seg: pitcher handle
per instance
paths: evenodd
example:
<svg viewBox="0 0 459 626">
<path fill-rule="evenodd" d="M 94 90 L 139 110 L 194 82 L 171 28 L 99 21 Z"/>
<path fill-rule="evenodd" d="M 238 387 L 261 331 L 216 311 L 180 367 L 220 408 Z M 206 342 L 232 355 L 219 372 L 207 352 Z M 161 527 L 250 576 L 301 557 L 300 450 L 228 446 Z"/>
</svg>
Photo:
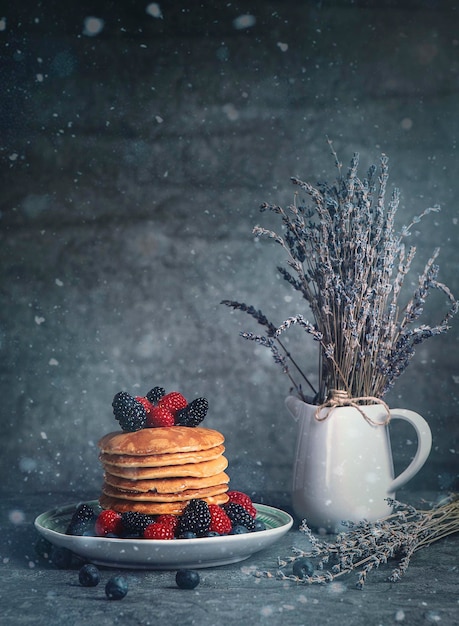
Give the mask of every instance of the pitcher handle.
<svg viewBox="0 0 459 626">
<path fill-rule="evenodd" d="M 405 420 L 413 426 L 417 435 L 418 444 L 416 453 L 413 459 L 406 469 L 393 480 L 389 487 L 388 492 L 394 492 L 405 484 L 418 473 L 426 461 L 430 453 L 432 444 L 432 436 L 430 428 L 424 418 L 416 412 L 406 409 L 400 409 L 391 409 L 391 418 Z"/>
</svg>

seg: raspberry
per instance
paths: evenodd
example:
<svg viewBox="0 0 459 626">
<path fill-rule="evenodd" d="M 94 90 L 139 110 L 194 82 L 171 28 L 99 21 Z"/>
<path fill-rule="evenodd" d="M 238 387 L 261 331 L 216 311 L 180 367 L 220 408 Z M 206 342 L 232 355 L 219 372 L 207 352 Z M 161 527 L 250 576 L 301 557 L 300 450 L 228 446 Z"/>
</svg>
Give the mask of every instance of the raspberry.
<svg viewBox="0 0 459 626">
<path fill-rule="evenodd" d="M 123 529 L 123 534 L 131 534 L 141 536 L 146 527 L 153 522 L 153 517 L 143 513 L 132 511 L 122 513 L 121 518 Z"/>
<path fill-rule="evenodd" d="M 230 502 L 233 502 L 242 505 L 249 513 L 255 519 L 257 512 L 253 505 L 252 501 L 248 495 L 242 492 L 232 490 L 234 491 L 228 491 L 227 493 Z"/>
<path fill-rule="evenodd" d="M 146 398 L 153 404 L 157 404 L 160 399 L 165 395 L 165 389 L 160 387 L 155 387 L 149 391 L 146 395 Z"/>
<path fill-rule="evenodd" d="M 88 532 L 94 524 L 95 516 L 93 508 L 86 504 L 81 504 L 76 509 L 66 530 L 66 534 L 70 535 L 81 536 Z"/>
<path fill-rule="evenodd" d="M 158 405 L 166 408 L 175 416 L 177 412 L 187 406 L 187 401 L 181 393 L 173 391 L 164 396 L 159 400 Z"/>
<path fill-rule="evenodd" d="M 229 502 L 221 506 L 231 520 L 233 528 L 236 526 L 243 526 L 251 531 L 255 529 L 255 523 L 253 518 L 243 506 L 239 504 L 233 502 Z"/>
<path fill-rule="evenodd" d="M 146 421 L 146 427 L 154 428 L 157 427 L 169 427 L 174 425 L 174 417 L 172 413 L 165 407 L 159 405 L 155 405 L 157 406 L 153 406 L 152 410 Z"/>
<path fill-rule="evenodd" d="M 175 422 L 177 425 L 188 426 L 196 426 L 201 423 L 207 414 L 208 408 L 208 402 L 206 398 L 197 398 L 182 409 L 178 411 L 175 417 Z"/>
<path fill-rule="evenodd" d="M 119 535 L 122 531 L 122 519 L 121 514 L 117 512 L 110 509 L 106 509 L 100 513 L 96 520 L 95 525 L 95 532 L 97 536 L 103 537 L 109 535 Z"/>
<path fill-rule="evenodd" d="M 155 522 L 148 525 L 145 529 L 143 534 L 144 538 L 149 539 L 169 540 L 174 539 L 174 532 L 173 528 L 169 524 L 157 522 Z"/>
<path fill-rule="evenodd" d="M 180 536 L 188 532 L 196 533 L 197 537 L 202 536 L 209 530 L 209 526 L 211 521 L 211 517 L 208 504 L 203 500 L 193 498 L 185 508 L 180 518 L 177 530 L 177 534 Z"/>
<path fill-rule="evenodd" d="M 209 531 L 216 532 L 220 535 L 228 534 L 232 528 L 232 524 L 230 519 L 226 513 L 219 505 L 213 504 L 208 505 L 211 518 L 211 523 L 210 521 Z"/>
<path fill-rule="evenodd" d="M 155 521 L 159 523 L 165 524 L 171 527 L 175 535 L 175 532 L 178 526 L 179 521 L 179 517 L 177 515 L 169 514 L 162 514 L 157 517 Z"/>
<path fill-rule="evenodd" d="M 119 392 L 114 397 L 112 404 L 114 416 L 119 422 L 123 431 L 133 432 L 141 429 L 144 427 L 146 419 L 146 411 L 142 404 L 132 396 L 126 392 Z"/>
</svg>

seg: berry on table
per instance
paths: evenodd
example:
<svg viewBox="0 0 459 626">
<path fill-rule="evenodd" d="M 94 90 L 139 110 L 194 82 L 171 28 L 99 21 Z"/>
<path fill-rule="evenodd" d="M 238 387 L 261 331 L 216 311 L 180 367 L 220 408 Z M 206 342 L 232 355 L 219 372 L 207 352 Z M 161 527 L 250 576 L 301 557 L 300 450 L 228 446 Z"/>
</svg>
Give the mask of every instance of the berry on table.
<svg viewBox="0 0 459 626">
<path fill-rule="evenodd" d="M 53 546 L 51 550 L 51 561 L 54 566 L 59 569 L 69 569 L 72 565 L 73 558 L 73 554 L 68 548 L 62 547 Z"/>
<path fill-rule="evenodd" d="M 157 522 L 153 522 L 146 527 L 143 533 L 143 537 L 146 539 L 166 540 L 170 540 L 174 539 L 174 530 L 171 525 L 164 523 Z"/>
<path fill-rule="evenodd" d="M 310 560 L 305 557 L 301 557 L 294 561 L 292 570 L 294 575 L 301 579 L 305 579 L 305 578 L 313 575 L 314 571 L 314 565 Z"/>
<path fill-rule="evenodd" d="M 122 518 L 121 514 L 110 509 L 108 509 L 101 512 L 97 518 L 95 524 L 95 532 L 97 536 L 102 537 L 110 535 L 120 535 L 123 529 Z"/>
<path fill-rule="evenodd" d="M 185 508 L 180 518 L 177 530 L 177 534 L 180 536 L 187 532 L 194 532 L 198 536 L 204 536 L 209 529 L 211 519 L 211 515 L 209 509 L 209 505 L 204 500 L 198 499 L 192 499 Z"/>
<path fill-rule="evenodd" d="M 175 416 L 178 411 L 186 407 L 188 403 L 184 396 L 178 392 L 174 391 L 165 395 L 159 400 L 158 405 L 166 408 Z"/>
<path fill-rule="evenodd" d="M 123 431 L 133 432 L 141 429 L 144 427 L 146 419 L 146 412 L 144 406 L 135 398 L 126 392 L 122 391 L 116 394 L 112 402 L 113 412 L 116 419 L 118 420 Z"/>
<path fill-rule="evenodd" d="M 100 581 L 100 576 L 98 568 L 92 564 L 85 564 L 79 571 L 79 581 L 82 586 L 87 587 L 92 587 L 97 586 Z"/>
<path fill-rule="evenodd" d="M 241 525 L 245 527 L 250 531 L 255 530 L 255 523 L 254 519 L 243 506 L 234 502 L 229 502 L 221 506 L 222 507 L 230 519 L 232 523 L 233 528 L 238 525 Z"/>
<path fill-rule="evenodd" d="M 114 576 L 107 581 L 105 588 L 105 594 L 109 600 L 120 600 L 125 597 L 128 591 L 128 583 L 126 578 L 122 576 Z"/>
<path fill-rule="evenodd" d="M 239 504 L 245 508 L 254 519 L 257 513 L 256 509 L 253 505 L 251 498 L 246 494 L 239 491 L 232 490 L 227 492 L 228 498 L 229 496 L 229 501 L 234 503 Z"/>
<path fill-rule="evenodd" d="M 149 415 L 147 416 L 145 426 L 150 428 L 163 427 L 170 427 L 174 425 L 175 421 L 174 416 L 169 409 L 158 404 L 159 405 L 153 406 L 153 407 Z"/>
<path fill-rule="evenodd" d="M 178 587 L 182 589 L 194 589 L 200 582 L 200 577 L 198 571 L 194 570 L 181 569 L 176 572 L 175 580 Z"/>
<path fill-rule="evenodd" d="M 211 517 L 209 528 L 209 532 L 215 532 L 221 535 L 229 534 L 232 528 L 232 523 L 230 519 L 226 513 L 219 505 L 213 504 L 209 504 L 208 506 Z"/>
<path fill-rule="evenodd" d="M 194 427 L 201 423 L 207 414 L 208 410 L 208 402 L 206 398 L 197 398 L 177 412 L 175 418 L 175 423 L 178 425 Z"/>
</svg>

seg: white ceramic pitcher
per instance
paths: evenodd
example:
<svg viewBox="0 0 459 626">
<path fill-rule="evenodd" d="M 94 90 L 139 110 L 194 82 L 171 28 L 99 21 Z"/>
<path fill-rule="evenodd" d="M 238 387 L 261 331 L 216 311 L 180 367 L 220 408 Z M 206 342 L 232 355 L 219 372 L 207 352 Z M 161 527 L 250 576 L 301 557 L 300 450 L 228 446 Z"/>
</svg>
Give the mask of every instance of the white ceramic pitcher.
<svg viewBox="0 0 459 626">
<path fill-rule="evenodd" d="M 426 421 L 417 413 L 404 409 L 390 409 L 390 418 L 405 420 L 413 426 L 417 434 L 418 444 L 416 454 L 407 468 L 395 479 L 387 418 L 387 406 L 379 404 L 357 407 L 349 406 L 335 406 L 331 412 L 329 408 L 322 408 L 316 417 L 317 406 L 307 404 L 296 397 L 290 395 L 286 400 L 286 406 L 298 425 L 298 436 L 293 479 L 293 506 L 296 514 L 307 522 L 311 528 L 335 532 L 343 531 L 342 520 L 359 521 L 363 519 L 374 521 L 389 514 L 392 510 L 385 498 L 395 498 L 395 491 L 412 478 L 422 467 L 429 455 L 432 443 L 431 431 Z"/>
</svg>

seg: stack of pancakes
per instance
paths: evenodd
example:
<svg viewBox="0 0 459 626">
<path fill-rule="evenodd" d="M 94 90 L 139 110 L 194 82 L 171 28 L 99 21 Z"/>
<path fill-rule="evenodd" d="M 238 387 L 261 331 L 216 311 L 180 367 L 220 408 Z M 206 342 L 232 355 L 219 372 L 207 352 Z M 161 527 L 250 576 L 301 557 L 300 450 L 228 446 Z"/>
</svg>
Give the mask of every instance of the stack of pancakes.
<svg viewBox="0 0 459 626">
<path fill-rule="evenodd" d="M 229 500 L 227 496 L 229 477 L 224 471 L 229 463 L 224 456 L 223 435 L 217 431 L 199 427 L 174 426 L 161 428 L 147 428 L 132 432 L 116 432 L 107 434 L 99 441 L 100 459 L 105 471 L 100 503 L 102 507 L 112 509 L 119 512 L 136 511 L 153 515 L 167 513 L 180 514 L 191 499 L 202 499 L 210 503 L 223 504 Z"/>
</svg>

